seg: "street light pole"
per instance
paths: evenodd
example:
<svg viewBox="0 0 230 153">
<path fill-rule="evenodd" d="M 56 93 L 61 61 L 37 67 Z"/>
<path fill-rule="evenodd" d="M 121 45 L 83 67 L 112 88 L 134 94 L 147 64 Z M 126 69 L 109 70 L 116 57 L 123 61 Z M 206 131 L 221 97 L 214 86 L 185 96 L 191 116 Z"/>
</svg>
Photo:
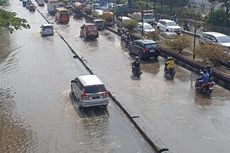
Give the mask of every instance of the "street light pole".
<svg viewBox="0 0 230 153">
<path fill-rule="evenodd" d="M 143 20 L 144 13 L 143 8 L 141 13 L 142 23 L 142 37 L 144 34 L 144 18 Z"/>
<path fill-rule="evenodd" d="M 195 58 L 195 52 L 196 38 L 196 33 L 197 27 L 196 22 L 196 18 L 195 16 L 195 20 L 194 31 L 194 38 L 193 42 L 194 40 L 193 45 L 193 61 Z"/>
</svg>

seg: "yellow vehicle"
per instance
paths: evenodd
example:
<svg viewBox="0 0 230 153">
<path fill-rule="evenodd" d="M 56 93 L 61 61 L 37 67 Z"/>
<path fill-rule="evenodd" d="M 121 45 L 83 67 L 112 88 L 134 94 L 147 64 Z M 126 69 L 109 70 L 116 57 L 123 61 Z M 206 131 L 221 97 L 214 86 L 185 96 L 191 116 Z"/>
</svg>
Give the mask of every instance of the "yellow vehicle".
<svg viewBox="0 0 230 153">
<path fill-rule="evenodd" d="M 68 24 L 69 20 L 69 11 L 66 9 L 62 7 L 58 8 L 56 8 L 56 15 L 55 13 L 56 21 L 59 23 L 64 24 Z"/>
</svg>

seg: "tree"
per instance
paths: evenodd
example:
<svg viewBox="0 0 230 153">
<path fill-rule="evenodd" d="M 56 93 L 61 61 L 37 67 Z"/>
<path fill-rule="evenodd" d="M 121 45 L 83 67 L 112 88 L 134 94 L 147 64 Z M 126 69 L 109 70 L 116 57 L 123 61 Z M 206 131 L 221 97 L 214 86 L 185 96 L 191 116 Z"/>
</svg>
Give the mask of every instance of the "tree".
<svg viewBox="0 0 230 153">
<path fill-rule="evenodd" d="M 10 31 L 10 33 L 14 32 L 14 30 L 18 30 L 23 28 L 27 29 L 31 27 L 30 26 L 25 19 L 17 17 L 15 12 L 5 11 L 7 10 L 0 9 L 0 31 L 4 29 L 6 29 Z"/>
<path fill-rule="evenodd" d="M 223 5 L 221 6 L 225 7 L 225 25 L 229 25 L 228 24 L 230 21 L 229 22 L 230 12 L 230 0 L 220 0 L 218 1 L 223 3 Z"/>
<path fill-rule="evenodd" d="M 218 10 L 216 11 L 210 12 L 208 16 L 207 15 L 206 20 L 209 24 L 210 23 L 214 25 L 225 25 L 225 20 L 226 16 L 225 18 L 225 12 L 222 10 Z"/>
</svg>

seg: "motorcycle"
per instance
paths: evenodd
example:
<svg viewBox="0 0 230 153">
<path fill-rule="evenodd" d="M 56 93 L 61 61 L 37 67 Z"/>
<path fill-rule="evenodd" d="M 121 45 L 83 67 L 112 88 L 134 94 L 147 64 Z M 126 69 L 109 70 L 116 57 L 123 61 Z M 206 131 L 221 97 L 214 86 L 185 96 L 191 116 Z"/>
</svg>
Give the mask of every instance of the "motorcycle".
<svg viewBox="0 0 230 153">
<path fill-rule="evenodd" d="M 139 66 L 139 68 L 138 68 L 133 65 L 132 66 L 132 73 L 134 77 L 140 78 L 140 77 L 142 73 Z"/>
<path fill-rule="evenodd" d="M 202 84 L 198 83 L 198 80 L 196 80 L 195 87 L 196 92 L 199 92 L 207 94 L 209 96 L 210 96 L 214 88 L 215 84 L 215 82 L 213 81 L 209 81 L 208 83 L 201 85 Z"/>
<path fill-rule="evenodd" d="M 173 79 L 175 75 L 175 70 L 173 69 L 174 70 L 169 70 L 165 69 L 164 72 L 164 74 L 165 78 L 169 79 Z"/>
</svg>

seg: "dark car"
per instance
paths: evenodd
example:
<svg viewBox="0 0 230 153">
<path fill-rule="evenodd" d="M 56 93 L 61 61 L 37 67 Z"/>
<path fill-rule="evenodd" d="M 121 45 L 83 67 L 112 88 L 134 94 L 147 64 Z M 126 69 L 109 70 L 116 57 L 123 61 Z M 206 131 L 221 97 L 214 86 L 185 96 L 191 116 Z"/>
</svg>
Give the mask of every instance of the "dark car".
<svg viewBox="0 0 230 153">
<path fill-rule="evenodd" d="M 35 12 L 35 8 L 36 8 L 34 4 L 30 4 L 28 8 L 30 12 Z"/>
<path fill-rule="evenodd" d="M 95 26 L 96 26 L 98 30 L 104 30 L 104 25 L 105 27 L 104 22 L 102 19 L 96 19 L 94 20 Z"/>
<path fill-rule="evenodd" d="M 158 58 L 160 49 L 159 48 L 158 44 L 155 41 L 147 39 L 139 39 L 141 40 L 136 40 L 131 43 L 130 44 L 128 48 L 130 54 L 135 54 L 133 55 L 139 56 L 139 59 L 149 59 L 153 57 L 156 59 Z"/>
<path fill-rule="evenodd" d="M 80 34 L 80 36 L 86 39 L 92 38 L 93 39 L 97 39 L 99 36 L 98 31 L 95 25 L 91 23 L 86 23 L 87 24 L 83 24 L 81 27 Z"/>
</svg>

